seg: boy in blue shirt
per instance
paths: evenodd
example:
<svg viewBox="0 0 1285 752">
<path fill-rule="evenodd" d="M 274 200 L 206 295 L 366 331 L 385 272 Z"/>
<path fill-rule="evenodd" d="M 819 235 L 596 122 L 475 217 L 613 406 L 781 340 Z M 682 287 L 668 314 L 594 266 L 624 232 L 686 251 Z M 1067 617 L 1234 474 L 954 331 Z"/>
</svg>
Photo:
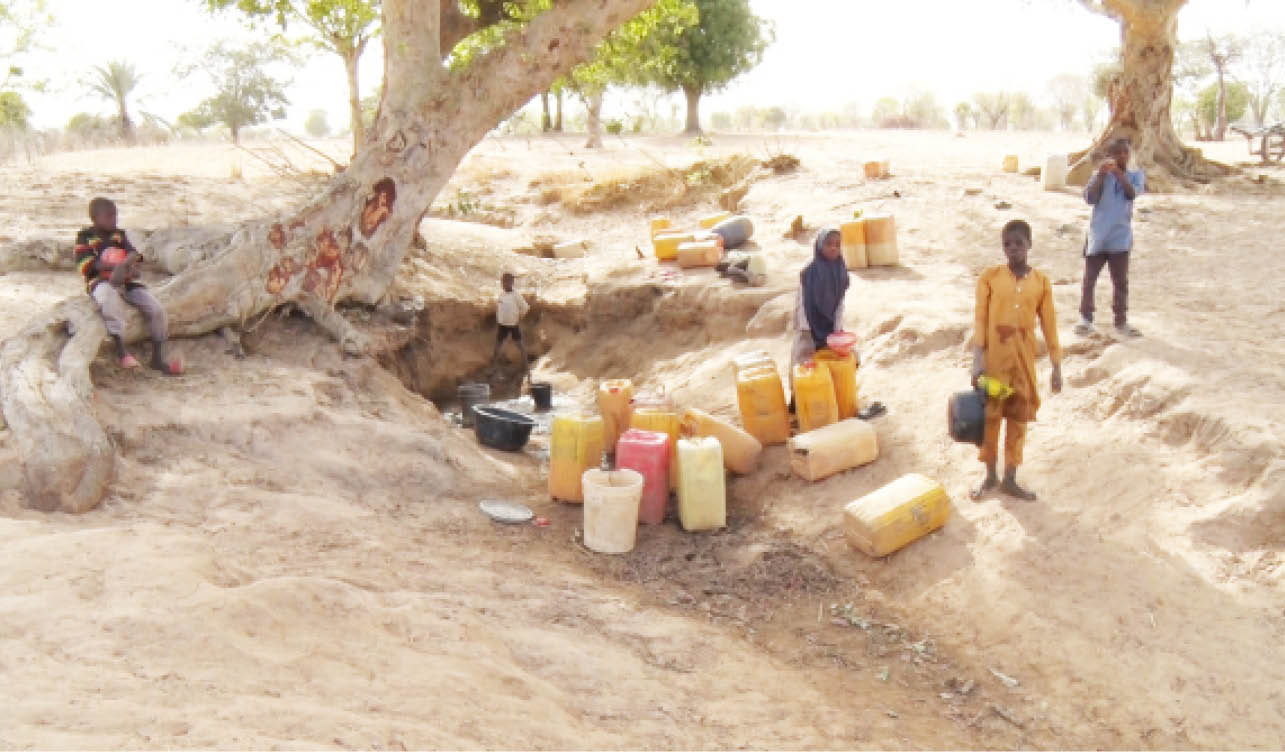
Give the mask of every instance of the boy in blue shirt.
<svg viewBox="0 0 1285 752">
<path fill-rule="evenodd" d="M 1130 145 L 1126 139 L 1120 139 L 1109 145 L 1108 156 L 1086 186 L 1083 197 L 1093 207 L 1089 230 L 1084 250 L 1085 268 L 1080 309 L 1081 320 L 1074 329 L 1078 335 L 1087 336 L 1093 332 L 1094 288 L 1103 266 L 1108 266 L 1113 284 L 1113 312 L 1117 331 L 1128 337 L 1140 336 L 1140 332 L 1127 323 L 1128 285 L 1128 264 L 1133 244 L 1132 217 L 1134 198 L 1145 191 L 1145 175 L 1141 169 L 1129 170 Z"/>
</svg>

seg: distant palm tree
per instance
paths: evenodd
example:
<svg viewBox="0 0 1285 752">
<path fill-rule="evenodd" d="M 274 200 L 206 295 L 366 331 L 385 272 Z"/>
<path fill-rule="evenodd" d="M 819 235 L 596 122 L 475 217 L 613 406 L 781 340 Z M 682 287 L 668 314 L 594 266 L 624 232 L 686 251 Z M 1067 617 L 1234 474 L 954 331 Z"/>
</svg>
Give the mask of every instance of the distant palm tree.
<svg viewBox="0 0 1285 752">
<path fill-rule="evenodd" d="M 89 84 L 91 91 L 114 103 L 118 109 L 119 124 L 122 138 L 128 142 L 132 141 L 134 126 L 129 114 L 128 100 L 142 79 L 132 64 L 124 61 L 115 60 L 110 62 L 105 66 L 95 66 Z"/>
</svg>

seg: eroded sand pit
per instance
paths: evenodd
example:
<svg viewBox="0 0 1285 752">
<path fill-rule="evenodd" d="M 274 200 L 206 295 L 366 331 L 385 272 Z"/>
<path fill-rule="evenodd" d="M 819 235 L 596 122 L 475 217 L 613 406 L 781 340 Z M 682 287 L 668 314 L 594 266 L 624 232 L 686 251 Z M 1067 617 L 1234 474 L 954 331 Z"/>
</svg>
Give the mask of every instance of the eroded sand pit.
<svg viewBox="0 0 1285 752">
<path fill-rule="evenodd" d="M 594 240 L 588 259 L 552 262 L 487 248 L 415 250 L 395 293 L 444 301 L 405 329 L 375 313 L 351 315 L 399 344 L 379 363 L 344 359 L 304 318 L 273 316 L 245 338 L 252 354 L 237 362 L 217 337 L 179 343 L 192 373 L 171 381 L 97 365 L 97 414 L 120 447 L 120 477 L 104 507 L 80 518 L 25 511 L 6 463 L 0 533 L 4 586 L 5 746 L 888 747 L 1276 747 L 1282 737 L 1282 671 L 1272 652 L 1285 633 L 1280 544 L 1285 535 L 1281 316 L 1272 281 L 1285 271 L 1273 247 L 1280 188 L 1227 183 L 1205 192 L 1148 197 L 1139 216 L 1133 302 L 1142 341 L 1073 337 L 1083 205 L 1072 193 L 1043 193 L 1031 179 L 996 174 L 994 154 L 1074 147 L 1036 136 L 1014 148 L 997 137 L 874 133 L 793 142 L 803 170 L 757 181 L 744 198 L 771 273 L 766 288 L 735 288 L 706 271 L 668 280 L 637 255 L 647 215 L 638 209 L 570 215 L 530 194 L 535 177 L 570 168 L 553 143 L 498 139 L 481 145 L 452 185 L 509 208 L 517 230 Z M 573 541 L 579 510 L 547 501 L 539 451 L 516 456 L 485 452 L 402 381 L 436 397 L 485 367 L 493 333 L 476 315 L 494 300 L 501 268 L 523 271 L 536 303 L 529 329 L 542 357 L 537 374 L 567 399 L 588 401 L 598 378 L 627 376 L 721 415 L 735 412 L 729 357 L 762 347 L 784 361 L 789 297 L 810 240 L 780 238 L 796 214 L 815 227 L 879 204 L 897 214 L 904 267 L 858 272 L 848 298 L 849 327 L 863 335 L 863 392 L 891 407 L 879 423 L 880 461 L 816 485 L 790 477 L 781 448 L 767 450 L 761 473 L 729 483 L 729 529 L 716 535 L 686 536 L 671 525 L 641 529 L 636 553 L 619 559 L 590 555 Z M 997 227 L 1015 215 L 1035 225 L 1034 261 L 1054 282 L 1067 357 L 1068 390 L 1046 402 L 1029 444 L 1026 478 L 1043 495 L 1039 504 L 964 500 L 980 469 L 971 453 L 944 436 L 944 399 L 964 384 L 974 274 L 997 259 Z M 885 560 L 871 562 L 848 548 L 839 531 L 841 504 L 910 470 L 939 477 L 956 502 L 945 530 Z M 67 273 L 30 271 L 0 276 L 0 324 L 17 327 L 30 308 L 81 290 Z M 254 178 L 241 188 L 211 183 L 190 190 L 196 223 L 249 216 L 272 182 Z M 150 185 L 199 179 L 160 172 L 117 187 L 128 226 L 178 225 L 176 209 L 159 207 Z M 499 495 L 525 502 L 552 521 L 550 528 L 498 528 L 475 512 L 477 499 Z M 23 220 L 65 234 L 78 225 L 81 198 L 70 191 L 65 206 Z M 648 158 L 620 144 L 603 156 L 577 154 L 593 172 Z M 637 145 L 679 167 L 697 160 L 680 141 L 648 140 Z M 61 183 L 57 165 L 7 171 L 12 185 Z M 867 184 L 859 165 L 871 154 L 891 156 L 895 178 Z M 714 151 L 756 151 L 758 143 L 728 139 Z M 709 212 L 705 204 L 669 209 L 682 219 Z M 11 458 L 11 440 L 0 430 L 0 457 Z M 130 150 L 131 171 L 148 150 Z"/>
</svg>

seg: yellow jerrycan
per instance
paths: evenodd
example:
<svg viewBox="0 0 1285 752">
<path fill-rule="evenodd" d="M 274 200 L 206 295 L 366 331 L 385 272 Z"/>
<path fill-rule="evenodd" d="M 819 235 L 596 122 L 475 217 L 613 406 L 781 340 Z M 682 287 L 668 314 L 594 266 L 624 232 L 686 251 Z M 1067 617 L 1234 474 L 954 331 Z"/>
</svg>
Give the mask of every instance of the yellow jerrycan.
<svg viewBox="0 0 1285 752">
<path fill-rule="evenodd" d="M 604 381 L 600 384 L 597 397 L 598 407 L 604 423 L 604 449 L 609 454 L 614 454 L 616 444 L 621 433 L 629 428 L 629 418 L 633 396 L 633 385 L 630 379 L 614 379 Z"/>
<path fill-rule="evenodd" d="M 584 499 L 582 481 L 583 474 L 586 470 L 599 467 L 602 459 L 604 427 L 602 418 L 595 415 L 570 413 L 554 416 L 550 452 L 551 464 L 549 480 L 549 490 L 552 498 L 569 503 L 582 503 Z"/>
<path fill-rule="evenodd" d="M 794 386 L 795 406 L 800 432 L 808 432 L 834 423 L 839 420 L 834 384 L 828 368 L 814 361 L 795 364 L 793 373 L 794 377 Z"/>
<path fill-rule="evenodd" d="M 741 370 L 736 376 L 738 407 L 745 430 L 765 446 L 783 444 L 789 439 L 789 418 L 781 378 L 775 367 L 770 365 L 760 365 Z"/>
<path fill-rule="evenodd" d="M 718 440 L 711 437 L 688 438 L 678 441 L 678 458 L 680 469 L 680 483 L 678 491 L 678 510 L 680 523 L 685 530 L 691 532 L 716 529 L 726 526 L 726 497 L 725 476 L 722 449 Z"/>
<path fill-rule="evenodd" d="M 873 462 L 878 456 L 877 436 L 874 427 L 864 421 L 855 418 L 845 420 L 805 433 L 794 436 L 788 444 L 791 468 L 800 477 L 809 481 L 816 481 L 846 470 Z"/>
<path fill-rule="evenodd" d="M 848 269 L 854 269 L 865 268 L 869 265 L 867 260 L 864 221 L 859 219 L 840 224 L 841 246 L 841 251 Z"/>
<path fill-rule="evenodd" d="M 671 491 L 678 489 L 677 443 L 680 437 L 681 417 L 668 398 L 645 395 L 635 399 L 630 417 L 629 427 L 649 431 L 667 434 L 670 438 L 671 456 L 669 475 Z"/>
<path fill-rule="evenodd" d="M 834 387 L 839 420 L 856 417 L 860 409 L 860 404 L 857 379 L 857 363 L 855 354 L 851 352 L 841 356 L 829 349 L 821 349 L 815 353 L 814 360 L 829 370 Z"/>
<path fill-rule="evenodd" d="M 717 213 L 701 217 L 698 221 L 699 226 L 703 229 L 707 230 L 712 228 L 732 216 L 731 212 L 722 211 Z"/>
<path fill-rule="evenodd" d="M 883 557 L 900 549 L 944 525 L 950 514 L 949 498 L 941 484 L 923 475 L 909 474 L 847 505 L 844 511 L 844 532 L 851 545 L 872 557 Z"/>
<path fill-rule="evenodd" d="M 752 435 L 741 428 L 697 408 L 686 408 L 682 415 L 682 429 L 685 434 L 698 437 L 710 437 L 718 439 L 722 447 L 725 468 L 742 476 L 756 471 L 763 445 Z"/>
</svg>

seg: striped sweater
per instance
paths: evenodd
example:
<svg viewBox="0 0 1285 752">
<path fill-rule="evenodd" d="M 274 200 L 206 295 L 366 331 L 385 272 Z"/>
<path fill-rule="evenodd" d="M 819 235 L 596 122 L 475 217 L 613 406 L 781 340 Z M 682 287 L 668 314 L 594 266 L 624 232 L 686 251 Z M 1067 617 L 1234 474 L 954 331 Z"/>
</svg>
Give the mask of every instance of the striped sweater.
<svg viewBox="0 0 1285 752">
<path fill-rule="evenodd" d="M 110 269 L 100 270 L 97 262 L 102 253 L 111 248 L 119 248 L 131 253 L 137 252 L 124 231 L 120 229 L 109 231 L 103 231 L 91 226 L 79 231 L 76 238 L 75 251 L 75 262 L 79 271 L 86 280 L 87 288 L 91 292 L 97 283 L 107 278 Z"/>
</svg>

